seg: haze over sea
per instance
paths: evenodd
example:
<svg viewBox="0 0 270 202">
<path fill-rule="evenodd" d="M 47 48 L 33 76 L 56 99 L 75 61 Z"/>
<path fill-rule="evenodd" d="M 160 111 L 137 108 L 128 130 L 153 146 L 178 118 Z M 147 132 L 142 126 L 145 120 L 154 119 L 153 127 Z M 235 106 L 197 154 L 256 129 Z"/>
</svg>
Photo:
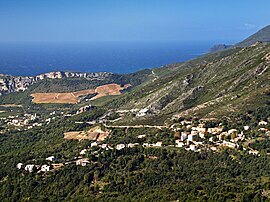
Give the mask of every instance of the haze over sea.
<svg viewBox="0 0 270 202">
<path fill-rule="evenodd" d="M 215 45 L 215 42 L 205 42 L 196 41 L 192 42 L 166 41 L 134 42 L 89 42 L 83 43 L 81 42 L 67 43 L 4 43 L 0 44 L 0 73 L 7 74 L 25 76 L 31 76 L 51 71 L 65 71 L 88 72 L 99 72 L 104 71 L 116 73 L 128 73 L 147 68 L 159 67 L 165 65 L 178 62 L 182 62 L 194 58 L 207 52 L 211 46 Z"/>
</svg>

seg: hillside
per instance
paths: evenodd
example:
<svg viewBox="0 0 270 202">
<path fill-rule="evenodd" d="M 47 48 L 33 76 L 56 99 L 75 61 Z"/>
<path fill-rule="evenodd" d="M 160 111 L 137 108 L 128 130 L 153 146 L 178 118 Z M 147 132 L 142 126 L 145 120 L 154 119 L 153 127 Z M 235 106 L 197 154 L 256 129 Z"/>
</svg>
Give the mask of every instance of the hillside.
<svg viewBox="0 0 270 202">
<path fill-rule="evenodd" d="M 236 44 L 236 46 L 241 47 L 246 47 L 251 45 L 259 41 L 262 42 L 270 42 L 270 25 L 269 25 L 265 27 L 254 34 L 243 41 L 239 43 Z"/>
<path fill-rule="evenodd" d="M 174 66 L 153 70 L 159 78 L 143 86 L 139 86 L 132 91 L 115 100 L 108 105 L 117 109 L 129 110 L 136 109 L 146 111 L 143 116 L 138 114 L 134 117 L 130 116 L 130 120 L 125 118 L 125 122 L 132 122 L 158 120 L 164 121 L 168 118 L 186 116 L 195 116 L 207 118 L 216 118 L 252 109 L 269 104 L 269 99 L 270 85 L 269 81 L 270 75 L 269 66 L 270 62 L 269 58 L 270 50 L 270 45 L 266 43 L 259 43 L 255 46 L 251 46 L 246 48 L 235 48 L 201 57 L 192 61 Z"/>
</svg>

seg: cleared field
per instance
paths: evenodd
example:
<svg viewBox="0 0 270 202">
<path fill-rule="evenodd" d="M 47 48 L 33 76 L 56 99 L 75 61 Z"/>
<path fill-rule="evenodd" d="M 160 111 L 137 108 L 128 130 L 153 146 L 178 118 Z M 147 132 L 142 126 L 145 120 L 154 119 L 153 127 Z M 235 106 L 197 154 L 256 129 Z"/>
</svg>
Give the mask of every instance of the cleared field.
<svg viewBox="0 0 270 202">
<path fill-rule="evenodd" d="M 91 129 L 87 131 L 76 131 L 68 132 L 64 133 L 64 139 L 73 140 L 86 140 L 84 139 L 90 140 L 103 141 L 109 136 L 110 132 L 111 131 L 105 131 L 101 130 L 101 128 L 97 126 L 97 127 Z"/>
<path fill-rule="evenodd" d="M 121 94 L 121 90 L 123 90 L 131 86 L 130 84 L 126 84 L 125 86 L 121 87 L 120 85 L 116 84 L 110 84 L 106 85 L 100 86 L 95 89 L 95 91 L 97 94 L 96 96 L 91 99 L 92 100 L 102 97 L 110 95 L 119 95 Z"/>
<path fill-rule="evenodd" d="M 130 86 L 129 84 L 128 84 L 123 87 L 117 84 L 108 84 L 106 85 L 100 86 L 95 89 L 91 89 L 73 92 L 67 93 L 35 93 L 30 95 L 33 97 L 32 103 L 52 103 L 71 104 L 75 104 L 79 102 L 81 96 L 84 96 L 97 93 L 97 95 L 90 100 L 94 100 L 98 98 L 110 95 L 119 95 L 121 94 L 121 90 L 123 90 Z"/>
</svg>

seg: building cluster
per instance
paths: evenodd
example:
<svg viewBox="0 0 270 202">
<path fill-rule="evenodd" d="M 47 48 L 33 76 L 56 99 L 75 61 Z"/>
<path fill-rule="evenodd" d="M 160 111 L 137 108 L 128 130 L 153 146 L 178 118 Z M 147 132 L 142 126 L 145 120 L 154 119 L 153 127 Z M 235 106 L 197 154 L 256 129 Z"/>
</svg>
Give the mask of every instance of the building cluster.
<svg viewBox="0 0 270 202">
<path fill-rule="evenodd" d="M 175 137 L 177 138 L 175 141 L 176 147 L 184 148 L 187 150 L 198 152 L 203 148 L 209 149 L 215 151 L 217 151 L 219 147 L 239 148 L 241 142 L 243 142 L 247 139 L 245 135 L 246 131 L 250 130 L 250 126 L 244 126 L 242 130 L 230 129 L 224 132 L 224 127 L 220 123 L 218 127 L 208 128 L 203 123 L 196 125 L 198 126 L 193 126 L 191 121 L 182 121 L 179 126 L 185 126 L 186 130 L 181 132 L 176 132 L 183 129 L 183 127 L 177 127 L 177 125 L 174 125 L 171 127 L 176 133 Z M 266 135 L 270 135 L 270 131 L 262 126 L 266 126 L 268 123 L 264 121 L 260 121 L 258 125 L 259 127 L 258 131 L 263 131 Z M 259 152 L 250 148 L 242 148 L 250 154 L 258 155 Z"/>
<path fill-rule="evenodd" d="M 20 170 L 26 170 L 24 171 L 29 172 L 31 173 L 35 171 L 40 172 L 45 172 L 49 171 L 53 168 L 53 164 L 50 165 L 50 164 L 37 165 L 33 164 L 28 164 L 24 165 L 24 164 L 20 162 L 20 163 L 17 164 L 16 168 Z M 49 156 L 51 157 L 48 157 L 44 160 L 51 162 L 55 161 L 57 159 L 53 156 Z"/>
<path fill-rule="evenodd" d="M 1 117 L 1 119 L 2 125 L 6 126 L 4 125 L 10 126 L 19 130 L 24 129 L 30 129 L 37 126 L 42 126 L 42 123 L 39 123 L 38 119 L 41 118 L 35 114 L 25 114 L 21 116 L 17 115 L 15 116 Z"/>
</svg>

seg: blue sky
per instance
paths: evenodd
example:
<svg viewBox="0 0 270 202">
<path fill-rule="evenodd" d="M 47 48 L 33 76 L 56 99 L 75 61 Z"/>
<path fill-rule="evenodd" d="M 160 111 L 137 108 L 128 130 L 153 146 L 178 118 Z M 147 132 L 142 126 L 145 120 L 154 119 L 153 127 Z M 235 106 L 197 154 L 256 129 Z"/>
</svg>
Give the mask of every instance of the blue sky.
<svg viewBox="0 0 270 202">
<path fill-rule="evenodd" d="M 111 41 L 134 40 L 144 41 L 149 40 L 186 40 L 191 41 L 195 40 L 229 42 L 236 42 L 243 39 L 264 26 L 270 24 L 270 16 L 269 12 L 270 4 L 270 0 L 159 0 L 0 0 L 0 41 L 5 42 L 27 41 L 31 42 L 40 41 Z"/>
</svg>

